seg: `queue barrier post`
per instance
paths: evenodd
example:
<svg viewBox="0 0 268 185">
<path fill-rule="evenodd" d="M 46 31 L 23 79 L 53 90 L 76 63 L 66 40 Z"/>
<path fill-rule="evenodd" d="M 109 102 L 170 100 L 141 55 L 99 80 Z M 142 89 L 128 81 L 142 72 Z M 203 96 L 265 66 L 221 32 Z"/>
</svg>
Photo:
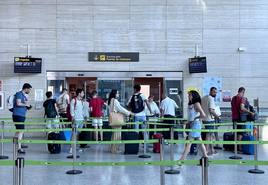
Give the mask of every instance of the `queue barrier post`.
<svg viewBox="0 0 268 185">
<path fill-rule="evenodd" d="M 200 159 L 200 163 L 202 170 L 202 185 L 208 185 L 208 165 L 209 167 L 208 159 L 207 157 L 203 157 Z"/>
<path fill-rule="evenodd" d="M 243 158 L 237 155 L 237 143 L 234 144 L 234 149 L 235 155 L 228 158 L 230 159 L 239 160 Z M 237 141 L 237 132 L 234 132 L 234 141 Z M 234 128 L 236 131 L 237 127 L 237 122 L 234 122 Z"/>
<path fill-rule="evenodd" d="M 73 160 L 73 166 L 72 164 L 73 169 L 66 172 L 66 174 L 73 175 L 81 174 L 82 172 L 81 170 L 77 170 L 75 169 L 75 165 L 74 165 L 78 157 L 79 159 L 79 156 L 77 156 L 76 148 L 77 132 L 76 124 L 74 123 L 73 122 L 72 133 L 72 142 L 73 140 L 72 149 L 72 154 L 66 158 L 72 158 Z"/>
<path fill-rule="evenodd" d="M 3 143 L 4 135 L 4 123 L 5 123 L 2 119 L 1 124 L 1 130 L 2 128 L 1 137 L 2 140 L 1 145 L 1 151 L 0 160 L 8 159 L 8 156 L 5 156 L 4 153 L 4 141 Z"/>
<path fill-rule="evenodd" d="M 253 167 L 255 168 L 248 171 L 249 173 L 258 174 L 264 174 L 264 171 L 259 169 L 258 170 L 258 165 L 256 165 Z M 254 160 L 257 161 L 258 161 L 258 144 L 255 144 L 254 149 Z M 259 138 L 259 134 L 260 128 L 259 130 L 259 125 L 257 125 L 257 133 L 256 140 L 259 141 L 260 137 Z"/>
<path fill-rule="evenodd" d="M 18 142 L 18 137 L 14 137 L 13 140 L 13 160 L 14 162 L 17 158 Z M 18 184 L 17 180 L 17 176 L 18 172 L 15 164 L 14 163 L 13 170 L 13 185 L 17 185 Z"/>
<path fill-rule="evenodd" d="M 16 168 L 17 174 L 15 175 L 17 175 L 16 179 L 17 185 L 23 185 L 23 176 L 24 170 L 23 172 L 24 166 L 24 158 L 22 157 L 18 157 L 15 161 Z"/>
<path fill-rule="evenodd" d="M 149 133 L 145 130 L 144 132 L 143 130 L 144 143 L 144 147 L 143 154 L 138 156 L 140 158 L 151 158 L 151 156 L 147 154 L 147 143 L 146 142 L 149 136 Z M 145 121 L 143 125 L 146 126 L 143 128 L 147 129 L 148 125 Z"/>
<path fill-rule="evenodd" d="M 169 170 L 166 170 L 165 173 L 168 174 L 180 174 L 180 171 L 179 170 L 175 170 L 173 167 L 173 165 L 171 165 Z M 170 148 L 169 146 L 170 150 L 170 161 L 174 161 L 174 143 L 170 143 Z M 170 134 L 171 140 L 174 140 L 174 128 L 172 125 L 170 128 Z"/>
<path fill-rule="evenodd" d="M 161 165 L 160 168 L 160 185 L 165 185 L 165 175 L 164 166 Z M 163 161 L 164 159 L 164 146 L 163 148 L 164 139 L 162 138 L 159 139 L 160 147 L 160 161 Z"/>
</svg>

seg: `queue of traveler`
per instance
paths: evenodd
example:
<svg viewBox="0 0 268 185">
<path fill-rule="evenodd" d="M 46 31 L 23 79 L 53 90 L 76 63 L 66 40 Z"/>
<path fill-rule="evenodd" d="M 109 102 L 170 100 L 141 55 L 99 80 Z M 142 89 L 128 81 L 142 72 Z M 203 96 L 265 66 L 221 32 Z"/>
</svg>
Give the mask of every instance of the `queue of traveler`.
<svg viewBox="0 0 268 185">
<path fill-rule="evenodd" d="M 47 98 L 43 104 L 45 112 L 44 117 L 48 118 L 47 127 L 50 128 L 58 128 L 60 124 L 54 124 L 59 120 L 58 117 L 68 118 L 77 128 L 83 128 L 90 115 L 93 117 L 92 124 L 95 129 L 102 129 L 103 123 L 103 111 L 104 107 L 108 108 L 110 112 L 120 113 L 126 116 L 134 116 L 134 129 L 145 128 L 148 117 L 156 117 L 160 116 L 166 118 L 174 118 L 176 109 L 180 108 L 173 99 L 164 94 L 159 109 L 152 96 L 147 97 L 141 93 L 141 85 L 135 85 L 133 94 L 128 101 L 127 109 L 122 106 L 118 100 L 119 96 L 119 91 L 115 89 L 110 92 L 107 102 L 105 101 L 97 95 L 97 91 L 93 91 L 91 100 L 88 103 L 85 99 L 85 92 L 81 89 L 77 89 L 75 97 L 70 98 L 67 89 L 63 89 L 62 93 L 57 100 L 54 100 L 52 92 L 46 92 L 46 96 Z M 211 125 L 219 120 L 221 115 L 219 108 L 215 103 L 215 99 L 217 92 L 217 87 L 211 87 L 209 94 L 201 98 L 198 92 L 193 90 L 188 92 L 188 117 L 187 128 L 194 129 L 202 129 L 202 122 L 206 129 L 216 129 L 219 128 Z M 254 119 L 255 113 L 244 96 L 245 90 L 244 86 L 238 89 L 238 94 L 232 98 L 231 104 L 232 112 L 232 119 L 234 123 L 239 122 L 244 122 L 249 119 Z M 14 96 L 12 112 L 13 122 L 24 122 L 25 120 L 27 111 L 31 109 L 27 96 L 31 92 L 32 86 L 26 82 L 23 86 L 21 91 L 17 92 Z M 215 147 L 211 145 L 201 145 L 203 156 L 207 157 L 216 154 Z M 194 131 L 196 132 L 189 132 L 186 139 L 191 140 L 202 140 L 202 136 L 201 132 Z M 217 132 L 213 132 L 209 133 L 206 133 L 203 139 L 210 140 L 219 139 Z M 186 144 L 180 160 L 184 160 L 190 151 L 191 144 Z M 121 132 L 113 132 L 112 136 L 112 140 L 121 140 Z M 96 131 L 94 137 L 96 141 L 100 138 L 101 142 L 103 139 L 103 133 Z M 118 145 L 111 145 L 111 152 L 116 153 L 120 152 Z M 19 143 L 18 154 L 25 154 L 25 150 L 23 150 L 23 146 Z M 110 123 L 113 130 L 114 129 L 121 129 L 123 125 L 118 125 Z M 23 131 L 15 133 L 19 140 L 21 140 L 23 136 Z M 169 132 L 162 132 L 163 136 L 166 140 L 170 138 Z M 15 124 L 16 129 L 24 129 L 24 124 Z M 164 123 L 174 123 L 174 120 L 165 120 Z M 239 135 L 238 139 L 241 140 L 243 136 L 243 133 Z M 145 133 L 144 137 L 148 138 L 148 133 Z M 143 123 L 140 127 L 138 123 Z M 70 153 L 72 153 L 72 148 L 70 148 Z M 241 126 L 237 126 L 240 130 Z"/>
</svg>

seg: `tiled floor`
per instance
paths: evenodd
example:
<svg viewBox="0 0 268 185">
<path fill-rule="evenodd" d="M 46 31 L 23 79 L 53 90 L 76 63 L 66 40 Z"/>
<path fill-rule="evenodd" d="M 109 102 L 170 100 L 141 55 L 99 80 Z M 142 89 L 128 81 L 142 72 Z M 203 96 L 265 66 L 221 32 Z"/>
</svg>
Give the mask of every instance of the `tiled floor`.
<svg viewBox="0 0 268 185">
<path fill-rule="evenodd" d="M 148 166 L 140 167 L 79 167 L 79 169 L 83 171 L 83 174 L 73 176 L 64 173 L 72 167 L 56 167 L 34 166 L 26 166 L 24 173 L 24 185 L 156 185 L 160 184 L 160 172 L 159 167 Z M 266 172 L 262 175 L 257 175 L 249 174 L 247 171 L 253 167 L 250 166 L 222 165 L 218 166 L 209 166 L 209 185 L 268 185 L 268 167 L 259 167 Z M 100 146 L 92 146 L 78 154 L 82 157 L 77 161 L 132 161 L 155 160 L 159 160 L 159 154 L 149 153 L 153 157 L 150 159 L 141 159 L 136 156 L 128 156 L 121 154 L 112 154 L 108 152 L 108 146 L 98 145 Z M 166 181 L 166 185 L 197 185 L 201 184 L 201 168 L 197 166 L 184 166 L 180 169 L 182 174 L 172 175 L 165 175 Z M 63 146 L 63 150 L 61 154 L 52 155 L 47 152 L 45 145 L 41 145 L 31 144 L 27 150 L 26 148 L 27 154 L 25 156 L 26 159 L 36 160 L 53 161 L 70 161 L 70 159 L 66 159 L 68 152 L 68 146 Z M 12 167 L 0 167 L 0 185 L 12 185 Z M 259 146 L 260 153 L 259 158 L 261 160 L 268 160 L 268 146 Z M 219 150 L 219 153 L 212 159 L 227 159 L 233 153 Z M 11 144 L 5 144 L 5 154 L 12 158 L 12 148 Z M 183 147 L 182 145 L 176 147 L 175 159 L 178 159 Z M 165 158 L 168 159 L 169 155 L 169 151 L 168 146 L 165 146 Z M 202 156 L 188 156 L 188 159 L 198 159 Z M 253 156 L 242 155 L 244 159 L 253 159 Z"/>
</svg>

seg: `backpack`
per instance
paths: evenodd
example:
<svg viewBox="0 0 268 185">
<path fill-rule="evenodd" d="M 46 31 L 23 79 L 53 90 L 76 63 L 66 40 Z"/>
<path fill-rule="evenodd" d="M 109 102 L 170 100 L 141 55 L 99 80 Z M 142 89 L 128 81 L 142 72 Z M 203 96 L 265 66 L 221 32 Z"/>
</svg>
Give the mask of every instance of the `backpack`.
<svg viewBox="0 0 268 185">
<path fill-rule="evenodd" d="M 14 103 L 16 102 L 14 102 L 16 98 L 16 97 L 15 93 L 14 95 L 10 95 L 7 99 L 7 105 L 10 112 L 13 112 L 14 108 Z"/>
<path fill-rule="evenodd" d="M 135 113 L 139 113 L 143 111 L 145 107 L 144 106 L 144 102 L 141 96 L 140 97 L 141 93 L 138 94 L 134 95 L 133 95 L 130 102 L 130 107 L 132 112 Z"/>
<path fill-rule="evenodd" d="M 52 101 L 49 101 L 45 107 L 45 114 L 47 117 L 48 118 L 55 118 L 57 115 L 57 113 L 54 105 Z"/>
</svg>

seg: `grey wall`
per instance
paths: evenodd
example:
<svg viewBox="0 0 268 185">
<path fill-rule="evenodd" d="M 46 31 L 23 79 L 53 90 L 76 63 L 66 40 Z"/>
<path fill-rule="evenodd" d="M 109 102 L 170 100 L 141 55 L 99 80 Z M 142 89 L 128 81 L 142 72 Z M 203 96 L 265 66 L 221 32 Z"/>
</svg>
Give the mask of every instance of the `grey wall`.
<svg viewBox="0 0 268 185">
<path fill-rule="evenodd" d="M 264 0 L 109 0 L 0 0 L 0 80 L 4 80 L 4 92 L 9 95 L 18 90 L 25 81 L 33 84 L 34 88 L 46 90 L 46 70 L 96 70 L 100 71 L 113 70 L 172 70 L 184 71 L 184 86 L 185 90 L 192 85 L 202 89 L 203 78 L 207 76 L 217 76 L 223 78 L 223 89 L 231 90 L 234 95 L 239 86 L 245 86 L 247 90 L 247 97 L 251 100 L 257 96 L 261 98 L 261 107 L 268 107 L 268 81 L 266 62 L 268 55 L 268 1 Z M 88 51 L 140 51 L 140 62 L 125 64 L 103 64 L 91 63 L 86 60 Z M 44 62 L 42 74 L 36 75 L 13 74 L 13 57 L 26 55 L 26 43 L 31 45 L 31 55 L 35 57 L 42 57 Z M 199 45 L 200 55 L 207 56 L 208 74 L 199 74 L 189 75 L 187 58 L 193 57 L 195 44 Z M 238 47 L 246 47 L 246 52 L 237 52 Z M 0 115 L 8 114 L 8 111 L 0 111 Z M 34 93 L 30 97 L 34 100 Z M 229 106 L 229 104 L 222 104 L 222 106 Z"/>
</svg>

